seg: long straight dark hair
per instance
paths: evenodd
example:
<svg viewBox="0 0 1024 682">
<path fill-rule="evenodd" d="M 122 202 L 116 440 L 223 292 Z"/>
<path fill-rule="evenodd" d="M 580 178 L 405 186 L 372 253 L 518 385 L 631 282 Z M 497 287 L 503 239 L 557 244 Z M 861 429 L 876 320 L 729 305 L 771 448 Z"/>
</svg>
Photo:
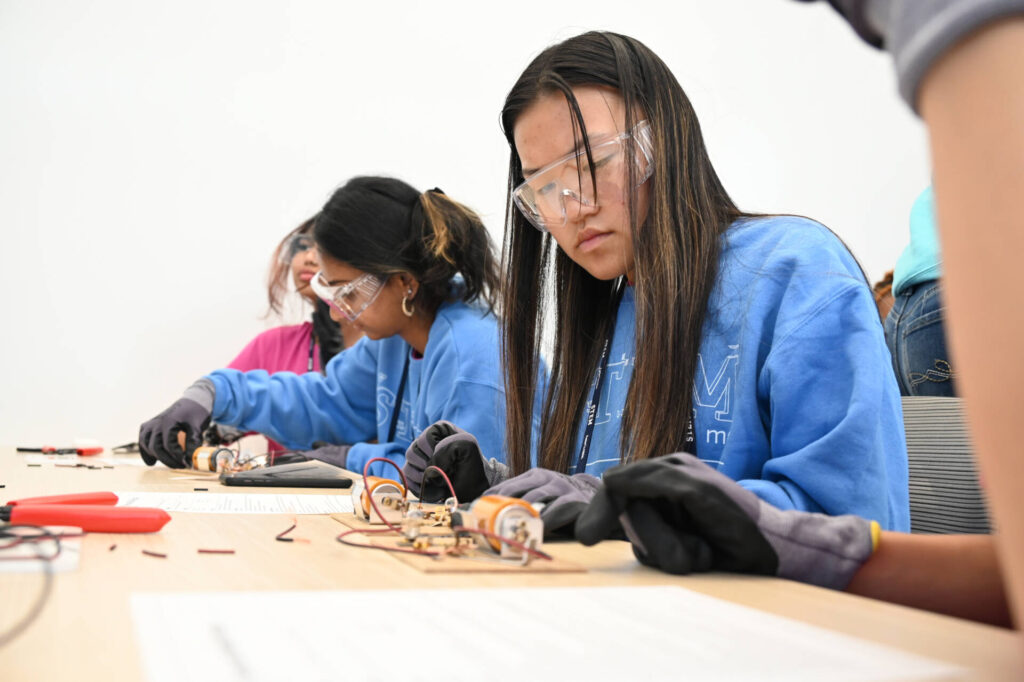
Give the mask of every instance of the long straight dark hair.
<svg viewBox="0 0 1024 682">
<path fill-rule="evenodd" d="M 452 298 L 451 279 L 461 273 L 464 285 L 459 297 L 467 303 L 479 299 L 493 310 L 500 286 L 493 246 L 485 226 L 475 212 L 450 198 L 437 188 L 422 193 L 403 181 L 390 177 L 362 176 L 353 178 L 335 191 L 315 221 L 314 234 L 318 247 L 330 256 L 363 271 L 384 277 L 405 272 L 413 275 L 420 283 L 413 303 L 421 309 L 433 311 L 444 301 Z"/>
<path fill-rule="evenodd" d="M 616 303 L 623 282 L 597 280 L 558 249 L 551 236 L 535 229 L 511 202 L 511 191 L 524 180 L 514 141 L 514 127 L 520 115 L 540 98 L 553 93 L 564 96 L 572 116 L 575 134 L 590 159 L 590 147 L 584 122 L 572 88 L 583 86 L 612 87 L 624 98 L 627 131 L 641 119 L 649 121 L 653 145 L 653 171 L 647 217 L 642 226 L 638 224 L 635 190 L 627 201 L 635 269 L 637 353 L 622 420 L 620 459 L 625 462 L 682 450 L 692 410 L 693 383 L 708 299 L 717 274 L 721 235 L 732 222 L 743 215 L 725 191 L 709 159 L 696 115 L 685 93 L 666 65 L 647 47 L 633 38 L 608 32 L 588 32 L 548 48 L 531 62 L 508 94 L 502 113 L 502 127 L 511 148 L 503 259 L 504 282 L 502 348 L 505 370 L 507 413 L 507 450 L 513 474 L 530 468 L 531 428 L 545 308 L 551 307 L 555 328 L 550 381 L 543 399 L 538 466 L 568 473 L 582 416 L 603 343 L 614 327 Z M 636 158 L 635 140 L 626 139 L 625 157 Z M 637 170 L 628 163 L 627 186 L 636 186 Z"/>
</svg>

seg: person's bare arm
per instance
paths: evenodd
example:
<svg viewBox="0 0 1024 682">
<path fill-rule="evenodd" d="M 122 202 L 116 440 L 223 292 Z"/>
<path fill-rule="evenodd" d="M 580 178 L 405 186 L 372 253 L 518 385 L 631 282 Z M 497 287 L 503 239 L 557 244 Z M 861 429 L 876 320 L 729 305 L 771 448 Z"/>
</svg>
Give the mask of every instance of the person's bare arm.
<svg viewBox="0 0 1024 682">
<path fill-rule="evenodd" d="M 948 330 L 958 385 L 965 403 L 983 481 L 998 531 L 998 549 L 1017 624 L 1024 622 L 1024 454 L 1021 411 L 1024 406 L 1024 301 L 1024 83 L 1021 69 L 1024 64 L 1024 16 L 987 25 L 952 48 L 928 71 L 919 91 L 918 107 L 929 129 L 938 217 L 943 253 Z"/>
<path fill-rule="evenodd" d="M 877 549 L 858 571 L 846 589 L 851 593 L 931 611 L 1006 627 L 1012 625 L 999 568 L 993 537 L 985 535 L 919 535 L 883 532 Z"/>
</svg>

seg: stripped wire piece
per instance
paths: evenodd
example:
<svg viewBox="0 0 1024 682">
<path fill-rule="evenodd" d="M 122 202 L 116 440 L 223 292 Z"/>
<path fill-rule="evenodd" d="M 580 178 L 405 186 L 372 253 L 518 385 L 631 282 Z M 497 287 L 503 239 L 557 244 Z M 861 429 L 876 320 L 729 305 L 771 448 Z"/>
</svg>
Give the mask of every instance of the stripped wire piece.
<svg viewBox="0 0 1024 682">
<path fill-rule="evenodd" d="M 299 538 L 287 537 L 297 526 L 297 519 L 293 517 L 291 526 L 275 536 L 275 540 L 282 542 L 295 542 L 309 544 L 310 540 L 306 538 Z"/>
<path fill-rule="evenodd" d="M 295 538 L 285 537 L 297 527 L 297 522 L 293 519 L 293 524 L 286 529 L 275 536 L 275 540 L 281 542 L 293 542 Z"/>
</svg>

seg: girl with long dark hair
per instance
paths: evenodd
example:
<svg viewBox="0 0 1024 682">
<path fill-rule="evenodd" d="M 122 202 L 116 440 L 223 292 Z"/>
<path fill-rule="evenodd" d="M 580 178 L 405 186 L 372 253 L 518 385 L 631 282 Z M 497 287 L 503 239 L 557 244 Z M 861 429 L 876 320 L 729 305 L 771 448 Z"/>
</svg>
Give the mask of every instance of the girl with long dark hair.
<svg viewBox="0 0 1024 682">
<path fill-rule="evenodd" d="M 516 476 L 489 490 L 551 503 L 545 513 L 548 528 L 569 523 L 608 467 L 682 451 L 689 451 L 776 507 L 865 516 L 890 529 L 908 529 L 907 462 L 899 398 L 874 301 L 856 260 L 832 232 L 817 222 L 797 216 L 747 214 L 735 206 L 711 164 L 693 107 L 667 66 L 640 41 L 614 33 L 590 32 L 546 49 L 531 62 L 508 94 L 500 119 L 511 150 L 504 252 L 504 315 L 502 338 L 507 404 L 505 462 L 486 462 L 486 483 Z M 407 467 L 456 459 L 437 450 L 429 429 L 409 451 Z M 550 337 L 550 379 L 542 380 L 541 350 Z M 479 469 L 479 458 L 460 459 L 462 470 Z M 536 441 L 530 426 L 539 412 L 541 437 Z"/>
<path fill-rule="evenodd" d="M 328 449 L 330 462 L 359 472 L 371 457 L 388 457 L 402 464 L 404 451 L 420 430 L 440 418 L 469 424 L 485 446 L 500 449 L 504 417 L 504 402 L 499 365 L 497 323 L 492 310 L 499 283 L 490 239 L 478 215 L 436 189 L 421 193 L 399 179 L 357 176 L 335 192 L 316 219 L 313 231 L 321 269 L 311 280 L 314 291 L 329 304 L 336 319 L 346 319 L 366 337 L 328 363 L 325 375 L 218 369 L 192 385 L 176 403 L 140 428 L 140 449 L 148 464 L 159 460 L 171 467 L 183 467 L 206 422 L 210 420 L 264 433 L 293 449 L 309 449 L 315 441 L 352 446 Z M 187 435 L 184 452 L 176 442 L 179 431 Z M 379 462 L 373 473 L 385 471 Z"/>
</svg>

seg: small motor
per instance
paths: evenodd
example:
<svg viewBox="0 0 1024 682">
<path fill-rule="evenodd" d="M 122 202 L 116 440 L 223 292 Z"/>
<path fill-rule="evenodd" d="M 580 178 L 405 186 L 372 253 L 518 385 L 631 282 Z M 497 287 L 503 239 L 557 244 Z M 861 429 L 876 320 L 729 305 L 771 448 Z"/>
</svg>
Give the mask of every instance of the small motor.
<svg viewBox="0 0 1024 682">
<path fill-rule="evenodd" d="M 469 509 L 456 511 L 452 515 L 452 525 L 484 530 L 496 535 L 513 540 L 531 549 L 541 550 L 543 538 L 543 525 L 538 512 L 533 506 L 521 499 L 496 495 L 487 495 L 477 499 L 471 503 Z M 484 536 L 489 547 L 503 559 L 518 560 L 526 563 L 529 559 L 529 555 L 518 548 L 502 542 L 493 536 Z"/>
<path fill-rule="evenodd" d="M 384 524 L 385 522 L 396 525 L 401 523 L 407 507 L 406 492 L 403 486 L 394 480 L 368 476 L 366 480 L 366 488 L 361 479 L 356 479 L 352 488 L 351 497 L 353 504 L 354 513 L 357 517 L 372 524 Z M 371 496 L 381 516 L 376 513 L 370 501 Z"/>
</svg>

